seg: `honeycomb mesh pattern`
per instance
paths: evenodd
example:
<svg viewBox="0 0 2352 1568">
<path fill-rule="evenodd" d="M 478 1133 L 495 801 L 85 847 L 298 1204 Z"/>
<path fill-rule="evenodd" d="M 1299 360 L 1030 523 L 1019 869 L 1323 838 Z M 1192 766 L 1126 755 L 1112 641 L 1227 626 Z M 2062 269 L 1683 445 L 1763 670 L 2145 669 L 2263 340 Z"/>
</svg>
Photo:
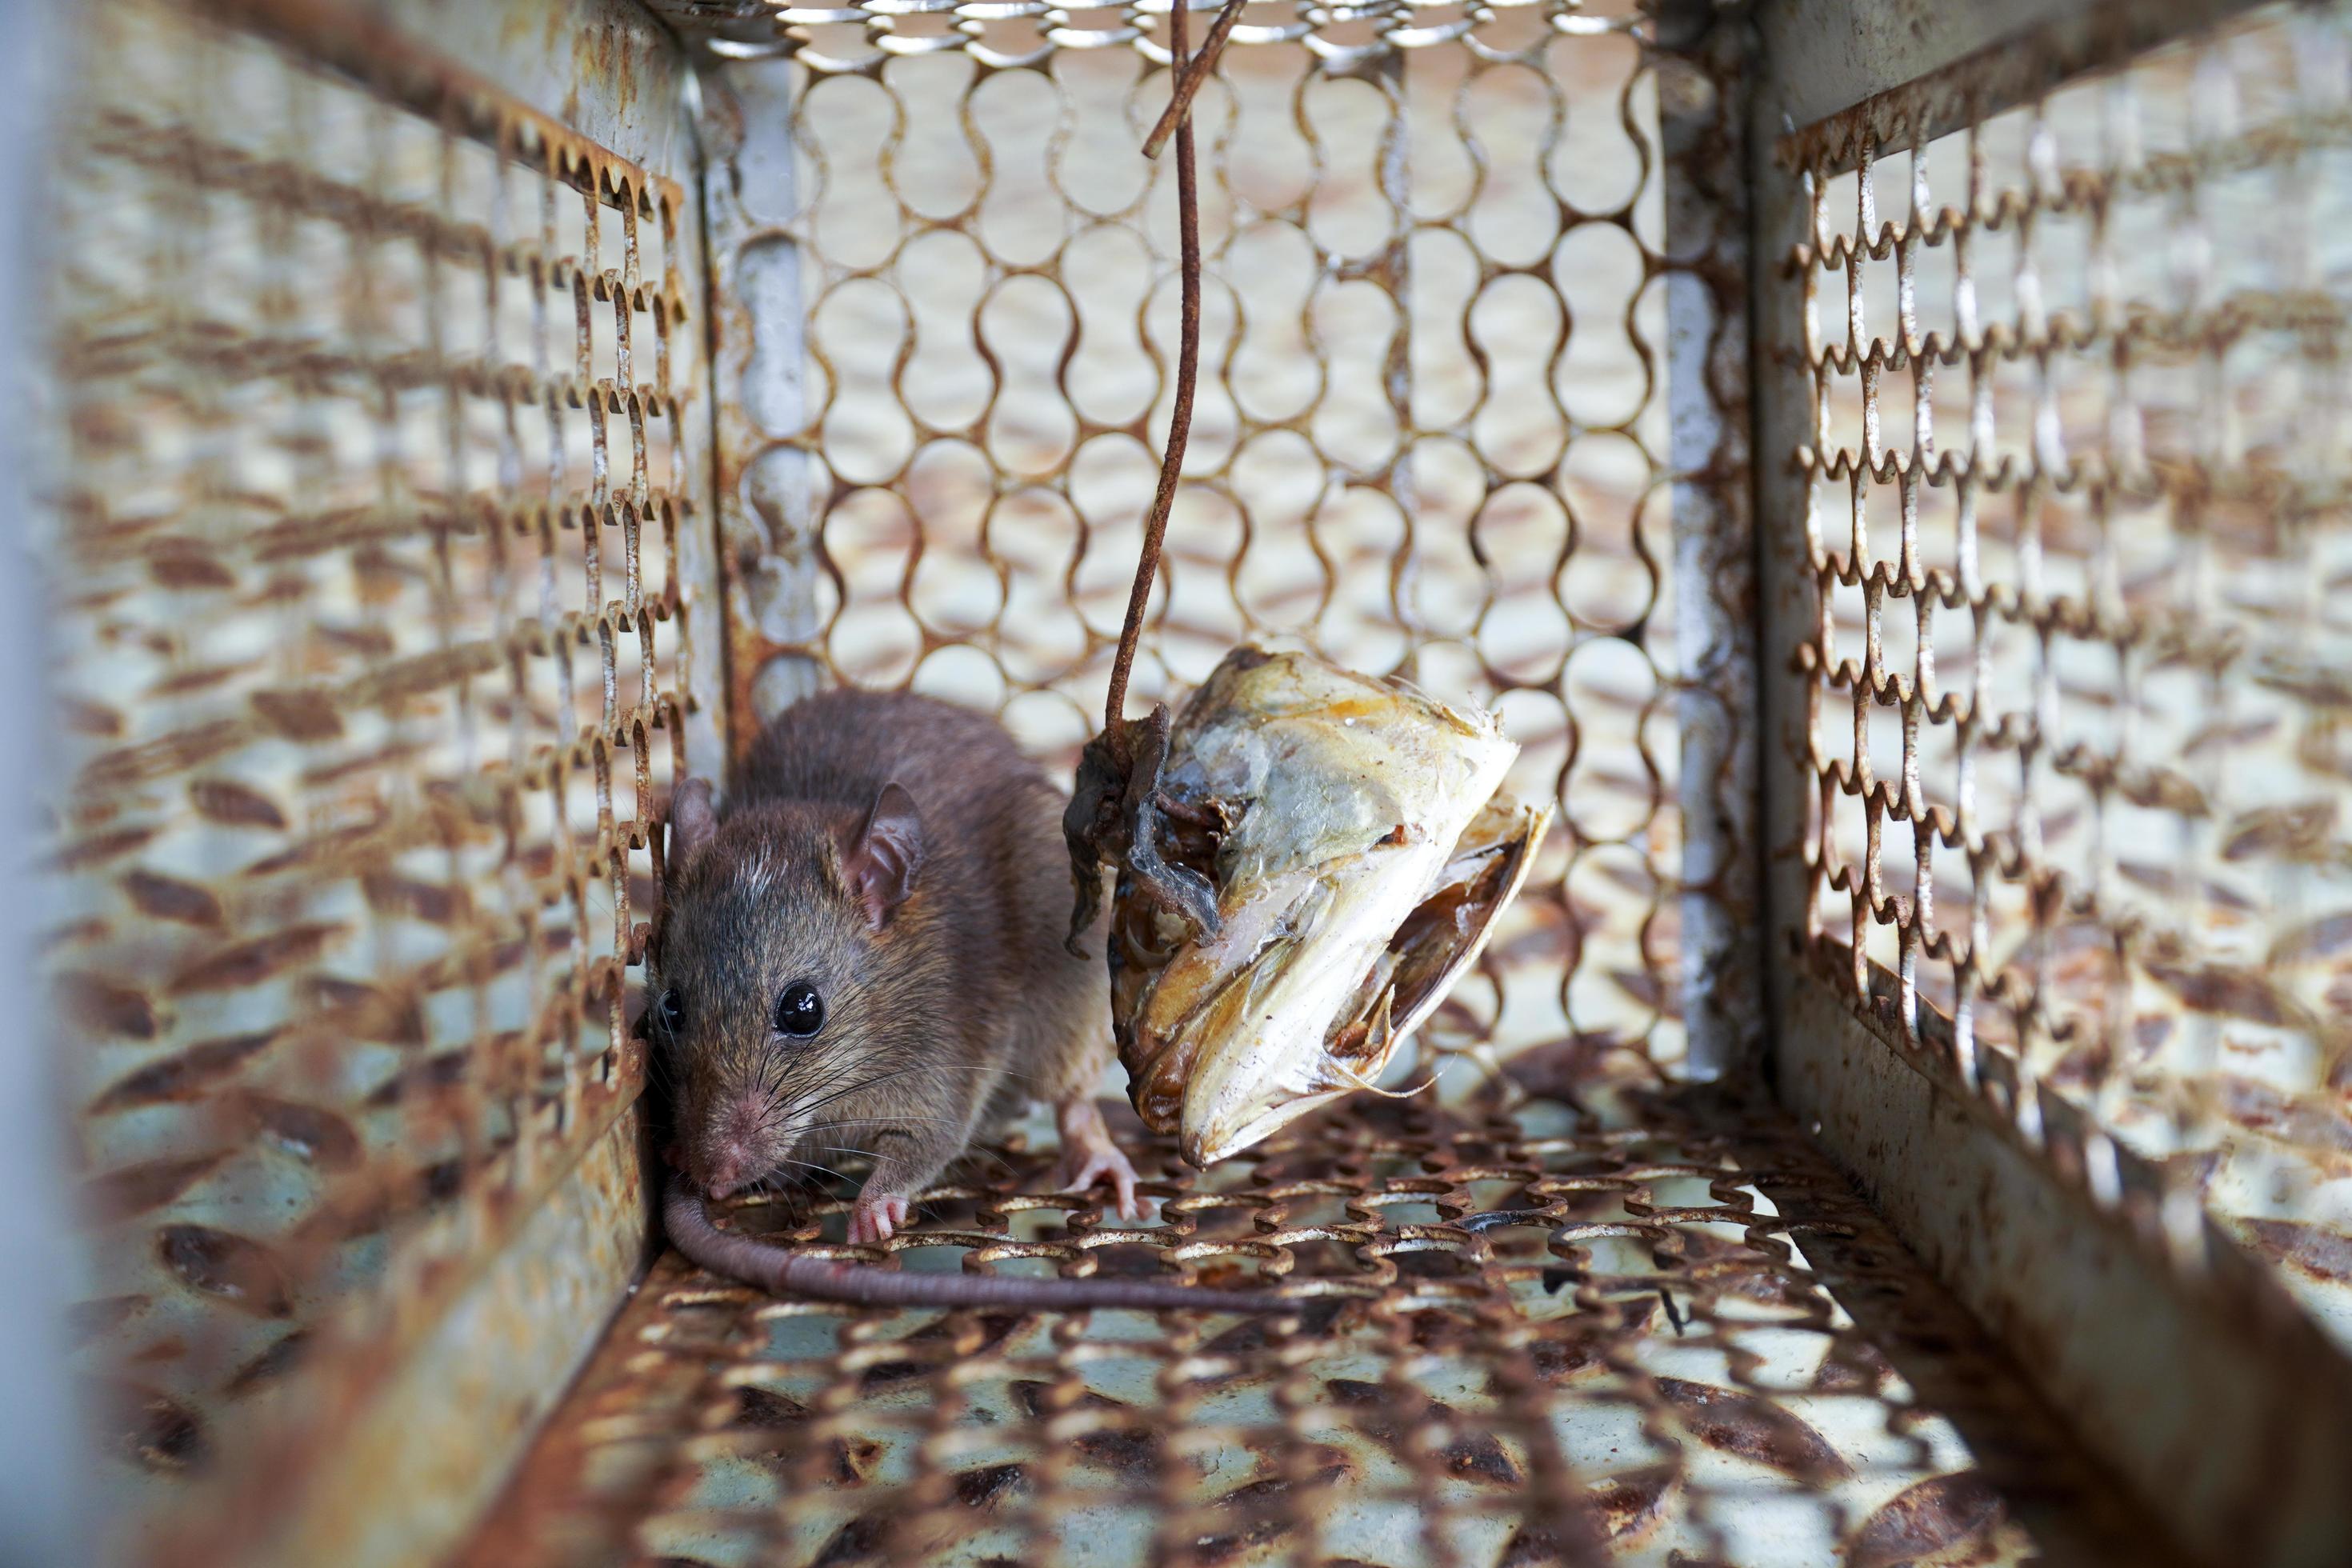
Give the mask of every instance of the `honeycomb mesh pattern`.
<svg viewBox="0 0 2352 1568">
<path fill-rule="evenodd" d="M 1133 1135 L 1164 1222 L 1126 1228 L 1081 1199 L 1033 1196 L 1040 1159 L 1016 1152 L 981 1178 L 925 1194 L 926 1223 L 889 1244 L 900 1268 L 1154 1271 L 1173 1264 L 1199 1280 L 1274 1280 L 1300 1299 L 1297 1320 L 1181 1314 L 871 1311 L 783 1300 L 719 1284 L 670 1257 L 657 1265 L 466 1563 L 625 1562 L 695 1565 L 934 1563 L 1576 1564 L 1619 1561 L 1752 1563 L 2039 1561 L 1994 1486 L 1885 1357 L 1919 1348 L 1986 1374 L 1956 1397 L 1982 1410 L 2000 1402 L 1978 1331 L 1933 1289 L 1845 1184 L 1780 1123 L 1714 1130 L 1653 1105 L 1643 1127 L 1604 1132 L 1553 1100 L 1453 1110 L 1359 1100 L 1311 1119 L 1205 1174 L 1180 1173 L 1171 1142 Z M 739 1204 L 735 1223 L 805 1241 L 838 1229 L 845 1201 L 805 1210 Z M 2042 1498 L 2079 1503 L 2084 1477 L 2061 1458 L 2018 1452 Z M 1892 1310 L 1868 1337 L 1822 1291 L 1824 1281 Z M 2126 1531 L 2103 1538 L 2096 1561 L 2160 1561 Z"/>
<path fill-rule="evenodd" d="M 1524 750 L 1506 788 L 1560 803 L 1561 822 L 1488 952 L 1420 1037 L 1441 1050 L 1496 1054 L 1574 1034 L 1614 1047 L 1619 1077 L 1677 1068 L 1685 1049 L 1675 963 L 1685 914 L 1678 791 L 1680 673 L 1664 362 L 1666 256 L 1654 76 L 1626 16 L 1570 37 L 1528 12 L 1501 14 L 1470 46 L 1427 49 L 1347 76 L 1297 42 L 1231 49 L 1198 102 L 1205 271 L 1202 372 L 1185 469 L 1136 669 L 1130 709 L 1182 694 L 1243 637 L 1295 637 L 1351 668 L 1405 674 L 1436 694 L 1490 705 Z M 734 678 L 915 688 L 994 711 L 1063 778 L 1099 715 L 1171 401 L 1177 330 L 1172 160 L 1146 164 L 1134 152 L 1168 94 L 1168 76 L 1131 48 L 1055 51 L 1041 66 L 993 70 L 962 54 L 894 60 L 871 78 L 791 66 L 796 191 L 786 210 L 713 264 L 762 294 L 796 299 L 806 323 L 806 359 L 762 344 L 745 361 L 743 483 L 756 512 L 728 560 L 760 559 L 735 629 Z"/>
<path fill-rule="evenodd" d="M 81 1311 L 132 1466 L 168 1477 L 202 1473 L 223 1457 L 226 1420 L 305 1360 L 332 1305 L 416 1289 L 427 1259 L 485 1250 L 637 1093 L 621 983 L 650 878 L 647 811 L 680 762 L 682 600 L 670 563 L 685 515 L 676 418 L 700 362 L 675 244 L 682 193 L 487 90 L 446 77 L 427 87 L 362 47 L 331 62 L 163 4 L 89 7 L 89 58 L 65 132 L 55 323 L 64 461 L 49 559 L 59 587 L 53 674 L 76 760 L 58 810 L 51 949 L 76 1042 L 64 1055 L 96 1244 L 94 1295 Z"/>
<path fill-rule="evenodd" d="M 2263 7 L 2219 35 L 2170 46 L 1968 128 L 1873 159 L 1848 138 L 1808 133 L 1784 148 L 1809 183 L 1811 225 L 1785 258 L 1807 290 L 1808 341 L 1795 345 L 1814 385 L 1812 438 L 1791 458 L 1812 477 L 1807 528 L 1820 625 L 1796 652 L 1812 677 L 1809 927 L 1822 973 L 1865 1000 L 1874 973 L 1891 975 L 1896 1018 L 2105 1200 L 2133 1185 L 2118 1163 L 2150 1170 L 2173 1194 L 2162 1230 L 2194 1265 L 2199 1196 L 2343 1335 L 2352 1335 L 2352 1194 L 2342 1179 L 2352 1080 L 2352 767 L 2345 331 L 2352 262 L 2344 242 L 2352 51 L 2344 5 Z"/>
</svg>

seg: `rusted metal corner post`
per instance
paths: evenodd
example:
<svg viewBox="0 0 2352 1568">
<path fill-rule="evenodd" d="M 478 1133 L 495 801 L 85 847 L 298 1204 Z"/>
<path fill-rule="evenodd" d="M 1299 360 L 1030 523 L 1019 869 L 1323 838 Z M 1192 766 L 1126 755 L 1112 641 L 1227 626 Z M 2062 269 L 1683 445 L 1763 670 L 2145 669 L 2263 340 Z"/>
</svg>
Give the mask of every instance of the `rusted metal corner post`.
<svg viewBox="0 0 2352 1568">
<path fill-rule="evenodd" d="M 1746 89 L 1753 35 L 1745 6 L 1717 7 L 1675 0 L 1654 13 L 1665 205 L 1667 466 L 1672 480 L 1682 856 L 1680 985 L 1691 1076 L 1703 1080 L 1757 1069 L 1763 1038 L 1757 702 L 1757 623 L 1749 445 L 1748 197 L 1746 183 Z"/>
<path fill-rule="evenodd" d="M 779 54 L 745 58 L 707 54 L 700 66 L 698 128 L 707 168 L 701 195 L 708 267 L 713 420 L 713 479 L 726 607 L 726 707 L 734 738 L 746 744 L 762 722 L 823 684 L 824 670 L 819 595 L 827 571 L 820 541 L 824 467 L 814 452 L 801 241 L 790 226 L 802 217 L 801 151 L 792 61 Z"/>
<path fill-rule="evenodd" d="M 176 5 L 82 5 L 57 187 L 64 256 L 47 272 L 65 474 L 39 522 L 55 532 L 44 647 L 16 668 L 76 721 L 39 727 L 69 774 L 29 898 L 65 995 L 103 981 L 117 1008 L 66 1007 L 43 1064 L 71 1073 L 91 1269 L 54 1275 L 84 1308 L 88 1414 L 114 1426 L 96 1464 L 40 1414 L 11 1403 L 18 1425 L 106 1487 L 98 1551 L 132 1562 L 403 1563 L 435 1560 L 469 1529 L 646 1260 L 638 1050 L 626 1027 L 637 910 L 654 896 L 660 819 L 673 777 L 719 752 L 703 334 L 682 56 L 634 1 L 213 0 Z"/>
</svg>

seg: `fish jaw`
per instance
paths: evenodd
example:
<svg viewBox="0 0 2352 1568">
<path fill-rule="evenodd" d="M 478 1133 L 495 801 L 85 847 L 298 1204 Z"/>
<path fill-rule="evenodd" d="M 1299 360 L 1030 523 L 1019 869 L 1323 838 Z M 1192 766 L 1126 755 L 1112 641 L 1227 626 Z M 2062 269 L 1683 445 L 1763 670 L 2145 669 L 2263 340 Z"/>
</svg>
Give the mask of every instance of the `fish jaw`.
<svg viewBox="0 0 2352 1568">
<path fill-rule="evenodd" d="M 1323 869 L 1325 897 L 1313 903 L 1314 919 L 1279 952 L 1248 958 L 1266 982 L 1251 989 L 1251 1011 L 1213 1048 L 1201 1051 L 1184 1094 L 1178 1142 L 1186 1160 L 1202 1166 L 1245 1147 L 1333 1096 L 1377 1078 L 1387 1059 L 1367 1064 L 1361 1076 L 1339 1077 L 1322 1046 L 1335 1023 L 1448 855 L 1444 844 L 1417 844 L 1336 861 Z"/>
<path fill-rule="evenodd" d="M 1118 986 L 1120 1043 L 1136 1109 L 1154 1129 L 1176 1133 L 1183 1157 L 1200 1166 L 1239 1152 L 1332 1099 L 1375 1083 L 1404 1037 L 1434 1008 L 1483 945 L 1494 914 L 1517 890 L 1549 814 L 1496 795 L 1518 750 L 1490 715 L 1446 707 L 1399 681 L 1363 677 L 1307 657 L 1244 648 L 1227 657 L 1179 717 L 1165 778 L 1174 795 L 1215 808 L 1229 824 L 1213 853 L 1222 931 L 1202 940 L 1163 925 L 1118 956 L 1131 971 Z M 1425 901 L 1443 894 L 1465 858 L 1501 894 L 1461 915 L 1412 954 L 1417 985 L 1398 1016 L 1382 971 Z"/>
</svg>

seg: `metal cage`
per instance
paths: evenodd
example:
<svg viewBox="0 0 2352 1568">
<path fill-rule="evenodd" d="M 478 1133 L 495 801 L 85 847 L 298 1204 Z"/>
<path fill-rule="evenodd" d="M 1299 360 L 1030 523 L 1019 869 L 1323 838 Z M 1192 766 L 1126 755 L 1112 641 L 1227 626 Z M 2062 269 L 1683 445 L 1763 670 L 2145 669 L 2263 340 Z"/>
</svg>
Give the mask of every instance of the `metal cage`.
<svg viewBox="0 0 2352 1568">
<path fill-rule="evenodd" d="M 669 789 L 822 685 L 911 686 L 990 710 L 1065 774 L 1099 708 L 1174 388 L 1174 182 L 1137 150 L 1169 92 L 1169 1 L 871 0 L 829 10 L 744 0 L 118 0 L 25 23 L 11 102 L 27 406 L 16 423 L 24 765 L 8 781 L 28 858 L 8 1170 L 26 1196 L 0 1389 L 23 1417 L 0 1443 L 1 1555 L 178 1563 L 1574 1563 L 2352 1562 L 2352 706 L 2344 207 L 2352 197 L 2352 9 L 2234 0 L 1252 2 L 1197 106 L 1207 288 L 1198 410 L 1135 689 L 1177 695 L 1242 637 L 1279 637 L 1496 708 L 1523 750 L 1514 784 L 1559 805 L 1528 891 L 1419 1041 L 1427 1095 L 1351 1100 L 1203 1173 L 1128 1121 L 1158 1217 L 1134 1227 L 1045 1184 L 1034 1129 L 954 1171 L 889 1249 L 893 1267 L 1261 1277 L 1299 1295 L 1294 1318 L 859 1310 L 766 1298 L 701 1275 L 658 1245 L 636 985 Z M 791 1243 L 838 1234 L 840 1205 L 751 1197 L 736 1217 Z"/>
</svg>

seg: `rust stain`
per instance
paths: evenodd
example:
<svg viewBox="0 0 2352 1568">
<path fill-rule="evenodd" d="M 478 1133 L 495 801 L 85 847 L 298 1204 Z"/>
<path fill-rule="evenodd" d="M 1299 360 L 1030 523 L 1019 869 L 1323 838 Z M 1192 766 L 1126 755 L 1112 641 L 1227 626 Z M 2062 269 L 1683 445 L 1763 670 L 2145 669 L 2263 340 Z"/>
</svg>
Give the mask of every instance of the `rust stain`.
<svg viewBox="0 0 2352 1568">
<path fill-rule="evenodd" d="M 2352 1283 L 2352 1233 L 2335 1227 L 2294 1220 L 2249 1218 L 2235 1222 L 2263 1252 L 2315 1279 L 2337 1283 Z"/>
<path fill-rule="evenodd" d="M 172 1225 L 156 1232 L 156 1247 L 167 1269 L 192 1289 L 262 1317 L 281 1318 L 291 1314 L 294 1305 L 290 1278 L 282 1261 L 269 1247 L 245 1237 L 197 1225 Z"/>
<path fill-rule="evenodd" d="M 188 794 L 197 811 L 208 819 L 226 826 L 281 830 L 289 826 L 284 810 L 265 794 L 228 779 L 192 780 Z"/>
<path fill-rule="evenodd" d="M 241 746 L 249 736 L 242 721 L 226 720 L 199 725 L 187 731 L 102 753 L 85 766 L 79 783 L 84 789 L 101 794 L 159 779 L 196 767 Z"/>
<path fill-rule="evenodd" d="M 226 916 L 218 896 L 200 885 L 144 870 L 132 870 L 125 874 L 121 881 L 126 894 L 141 912 L 152 918 L 208 928 L 222 925 Z"/>
<path fill-rule="evenodd" d="M 55 854 L 51 862 L 59 870 L 77 871 L 88 869 L 141 849 L 156 837 L 160 829 L 152 826 L 139 825 L 107 831 L 65 843 Z"/>
<path fill-rule="evenodd" d="M 109 740 L 120 738 L 129 725 L 122 711 L 110 706 L 69 696 L 58 699 L 58 705 L 67 729 L 74 733 L 93 739 Z"/>
<path fill-rule="evenodd" d="M 166 589 L 194 590 L 201 589 L 220 590 L 234 589 L 238 582 L 235 572 L 198 541 L 181 539 L 155 539 L 149 543 L 148 571 L 156 583 Z"/>
<path fill-rule="evenodd" d="M 1912 1563 L 1958 1563 L 1970 1548 L 1990 1548 L 1992 1536 L 2007 1517 L 2000 1496 L 1982 1477 L 1969 1471 L 1933 1477 L 1912 1485 L 1872 1513 L 1848 1538 L 1842 1551 L 1848 1568 L 1897 1568 Z M 1990 1561 L 1990 1551 L 1973 1561 Z"/>
<path fill-rule="evenodd" d="M 170 993 L 178 995 L 235 990 L 259 984 L 314 958 L 344 934 L 347 928 L 337 922 L 310 921 L 295 923 L 270 934 L 231 943 L 177 971 L 167 983 Z"/>
<path fill-rule="evenodd" d="M 1124 1419 L 1115 1426 L 1090 1426 L 1070 1439 L 1070 1447 L 1087 1459 L 1115 1472 L 1144 1478 L 1154 1472 L 1161 1461 L 1161 1436 L 1142 1412 L 1091 1390 L 1081 1391 L 1061 1407 L 1050 1403 L 1055 1385 L 1035 1380 L 1013 1380 L 1009 1388 L 1016 1405 L 1032 1420 L 1048 1419 L 1061 1409 L 1114 1413 Z"/>
<path fill-rule="evenodd" d="M 1507 1487 L 1517 1487 L 1525 1481 L 1521 1469 L 1497 1438 L 1487 1433 L 1474 1431 L 1457 1437 L 1440 1451 L 1439 1459 L 1448 1473 L 1459 1479 Z M 1433 1405 L 1432 1414 L 1454 1422 L 1458 1432 L 1465 1424 L 1460 1414 L 1440 1405 Z"/>
<path fill-rule="evenodd" d="M 1609 1476 L 1589 1489 L 1580 1506 L 1591 1518 L 1603 1540 L 1619 1549 L 1640 1545 L 1665 1515 L 1669 1502 L 1682 1479 L 1677 1467 L 1668 1464 L 1646 1467 Z"/>
<path fill-rule="evenodd" d="M 2310 1014 L 2284 994 L 2270 977 L 2250 971 L 2210 965 L 2192 969 L 2155 963 L 2147 964 L 2147 974 L 2174 993 L 2187 1005 L 2195 1010 L 2243 1018 L 2257 1023 L 2277 1026 L 2310 1027 Z"/>
<path fill-rule="evenodd" d="M 231 1399 L 243 1398 L 287 1376 L 300 1365 L 313 1340 L 310 1330 L 298 1329 L 286 1333 L 241 1366 L 225 1384 L 222 1392 Z"/>
<path fill-rule="evenodd" d="M 362 877 L 362 888 L 371 908 L 380 914 L 401 914 L 436 924 L 460 924 L 471 921 L 476 909 L 471 893 L 461 886 L 428 882 L 387 872 L 375 872 Z"/>
<path fill-rule="evenodd" d="M 89 1403 L 95 1408 L 110 1414 L 115 1426 L 117 1448 L 142 1468 L 177 1477 L 203 1468 L 211 1454 L 211 1442 L 203 1421 L 191 1408 L 160 1390 L 121 1380 L 99 1384 Z"/>
<path fill-rule="evenodd" d="M 1758 1461 L 1817 1486 L 1850 1474 L 1850 1467 L 1809 1424 L 1757 1394 L 1663 1376 L 1655 1381 L 1660 1394 L 1691 1434 L 1710 1447 Z"/>
<path fill-rule="evenodd" d="M 737 1409 L 731 1424 L 738 1427 L 758 1430 L 770 1430 L 789 1427 L 807 1419 L 809 1413 L 807 1407 L 793 1398 L 772 1390 L 747 1385 L 736 1391 Z"/>
<path fill-rule="evenodd" d="M 831 1474 L 833 1480 L 843 1486 L 861 1486 L 873 1478 L 884 1456 L 882 1445 L 873 1439 L 856 1436 L 835 1437 L 830 1447 Z"/>
<path fill-rule="evenodd" d="M 993 1508 L 1009 1496 L 1028 1489 L 1028 1478 L 1024 1468 L 1018 1464 L 1003 1464 L 961 1473 L 956 1479 L 954 1490 L 957 1500 L 964 1506 L 977 1510 Z"/>
<path fill-rule="evenodd" d="M 71 1025 L 90 1035 L 145 1040 L 156 1038 L 162 1028 L 161 1015 L 154 1000 L 136 989 L 87 971 L 67 970 L 55 974 L 53 983 L 60 1009 Z"/>
<path fill-rule="evenodd" d="M 271 731 L 287 741 L 308 744 L 323 743 L 340 739 L 344 731 L 344 721 L 331 693 L 317 689 L 289 689 L 255 693 L 249 700 L 256 712 Z"/>
<path fill-rule="evenodd" d="M 861 1515 L 843 1524 L 826 1542 L 814 1557 L 811 1568 L 842 1568 L 845 1564 L 864 1561 L 877 1554 L 886 1537 L 887 1526 L 883 1519 L 871 1515 Z"/>
<path fill-rule="evenodd" d="M 417 1046 L 425 1042 L 425 1025 L 420 998 L 408 987 L 394 990 L 327 973 L 306 974 L 300 983 L 307 1000 L 317 1011 L 316 1027 L 322 1031 L 339 1032 L 355 1038 L 393 1045 Z"/>
<path fill-rule="evenodd" d="M 218 1168 L 229 1155 L 225 1149 L 201 1155 L 145 1161 L 90 1179 L 83 1187 L 84 1209 L 110 1222 L 128 1218 L 170 1204 L 209 1173 Z"/>
<path fill-rule="evenodd" d="M 322 1108 L 250 1092 L 237 1098 L 236 1107 L 259 1135 L 307 1163 L 332 1172 L 358 1167 L 363 1155 L 360 1136 L 344 1117 Z"/>
</svg>

